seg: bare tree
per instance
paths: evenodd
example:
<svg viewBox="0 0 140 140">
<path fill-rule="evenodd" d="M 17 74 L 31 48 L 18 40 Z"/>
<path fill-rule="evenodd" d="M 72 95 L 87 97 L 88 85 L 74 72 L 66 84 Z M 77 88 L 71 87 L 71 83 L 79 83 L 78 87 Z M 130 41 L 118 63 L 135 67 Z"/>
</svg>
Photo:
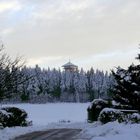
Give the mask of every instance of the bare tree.
<svg viewBox="0 0 140 140">
<path fill-rule="evenodd" d="M 20 71 L 23 66 L 24 66 L 25 62 L 26 61 L 21 61 L 23 60 L 22 57 L 18 57 L 13 60 L 12 60 L 8 54 L 4 52 L 4 48 L 3 43 L 0 47 L 0 101 L 1 101 L 6 98 L 10 98 L 11 97 L 18 92 L 17 89 L 18 85 L 28 79 L 26 79 L 20 78 L 23 76 L 21 72 Z"/>
</svg>

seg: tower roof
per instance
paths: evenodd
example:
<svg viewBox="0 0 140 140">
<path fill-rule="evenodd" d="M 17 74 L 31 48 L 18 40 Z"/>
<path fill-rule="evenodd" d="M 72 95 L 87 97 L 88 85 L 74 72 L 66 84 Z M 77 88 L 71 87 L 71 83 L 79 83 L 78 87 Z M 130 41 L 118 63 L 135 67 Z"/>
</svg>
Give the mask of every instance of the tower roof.
<svg viewBox="0 0 140 140">
<path fill-rule="evenodd" d="M 62 67 L 79 67 L 73 64 L 69 61 L 69 62 L 63 65 Z"/>
</svg>

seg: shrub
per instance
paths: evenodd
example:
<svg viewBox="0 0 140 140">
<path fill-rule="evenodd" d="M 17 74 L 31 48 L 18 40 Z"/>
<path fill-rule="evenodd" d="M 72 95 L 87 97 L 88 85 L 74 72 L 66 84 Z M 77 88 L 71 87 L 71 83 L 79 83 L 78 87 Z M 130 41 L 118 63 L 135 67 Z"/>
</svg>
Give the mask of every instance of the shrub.
<svg viewBox="0 0 140 140">
<path fill-rule="evenodd" d="M 100 113 L 98 119 L 98 120 L 104 124 L 106 123 L 115 121 L 122 122 L 124 121 L 126 116 L 125 117 L 124 113 L 119 110 L 110 108 L 104 108 Z"/>
<path fill-rule="evenodd" d="M 0 122 L 0 129 L 3 129 L 3 126 Z"/>
<path fill-rule="evenodd" d="M 140 114 L 138 113 L 132 113 L 134 114 L 130 115 L 130 119 L 131 123 L 140 123 Z"/>
<path fill-rule="evenodd" d="M 100 113 L 98 119 L 98 120 L 104 124 L 109 122 L 118 121 L 120 123 L 124 122 L 125 123 L 140 123 L 140 114 L 138 113 L 132 113 L 132 110 L 122 110 L 110 108 L 104 108 Z"/>
<path fill-rule="evenodd" d="M 4 107 L 6 108 L 1 108 L 0 111 L 0 122 L 4 128 L 5 127 L 20 126 L 27 126 L 28 124 L 27 119 L 26 121 L 27 115 L 27 113 L 25 111 L 15 107 Z"/>
<path fill-rule="evenodd" d="M 90 106 L 89 106 L 87 110 L 88 112 L 88 122 L 91 122 L 99 120 L 98 119 L 98 117 L 100 113 L 103 108 L 110 107 L 111 106 L 109 102 L 110 101 L 108 101 L 101 99 L 96 99 L 92 101 Z"/>
<path fill-rule="evenodd" d="M 0 124 L 4 127 L 6 127 L 8 121 L 10 117 L 10 114 L 8 113 L 4 110 L 0 110 Z"/>
</svg>

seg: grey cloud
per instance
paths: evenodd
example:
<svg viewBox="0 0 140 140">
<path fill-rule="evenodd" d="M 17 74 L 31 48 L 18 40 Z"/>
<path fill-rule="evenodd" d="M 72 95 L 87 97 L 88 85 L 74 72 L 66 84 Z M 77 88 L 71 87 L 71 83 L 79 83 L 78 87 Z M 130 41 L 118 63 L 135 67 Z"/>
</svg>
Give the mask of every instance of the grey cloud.
<svg viewBox="0 0 140 140">
<path fill-rule="evenodd" d="M 24 55 L 31 59 L 34 58 L 38 59 L 42 57 L 48 57 L 61 56 L 65 58 L 69 57 L 77 59 L 81 58 L 85 58 L 89 56 L 94 55 L 101 53 L 112 52 L 119 50 L 125 51 L 128 50 L 132 50 L 135 45 L 137 49 L 137 44 L 139 44 L 139 38 L 140 34 L 139 30 L 140 20 L 139 6 L 140 2 L 139 0 L 131 1 L 133 0 L 119 0 L 115 1 L 111 0 L 100 0 L 102 1 L 94 0 L 41 0 L 40 1 L 34 0 L 21 0 L 20 3 L 22 6 L 21 10 L 13 14 L 13 18 L 15 18 L 16 24 L 13 25 L 8 23 L 13 19 L 8 20 L 5 17 L 0 24 L 0 31 L 6 31 L 6 35 L 0 34 L 0 35 L 6 44 L 8 52 L 13 55 L 19 53 Z M 6 12 L 5 15 L 7 17 L 10 15 Z M 128 59 L 124 58 L 124 63 Z M 21 14 L 23 18 L 19 18 Z"/>
</svg>

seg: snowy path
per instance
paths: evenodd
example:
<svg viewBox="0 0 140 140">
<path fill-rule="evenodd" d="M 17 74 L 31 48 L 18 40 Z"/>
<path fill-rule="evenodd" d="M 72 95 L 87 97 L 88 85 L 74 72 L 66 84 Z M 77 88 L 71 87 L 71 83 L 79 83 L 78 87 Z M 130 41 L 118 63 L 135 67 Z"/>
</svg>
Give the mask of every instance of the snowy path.
<svg viewBox="0 0 140 140">
<path fill-rule="evenodd" d="M 28 134 L 22 135 L 14 139 L 15 140 L 86 140 L 84 139 L 79 138 L 81 139 L 79 139 L 77 136 L 80 132 L 82 130 L 78 129 L 52 129 L 45 131 L 41 131 L 33 132 Z"/>
</svg>

